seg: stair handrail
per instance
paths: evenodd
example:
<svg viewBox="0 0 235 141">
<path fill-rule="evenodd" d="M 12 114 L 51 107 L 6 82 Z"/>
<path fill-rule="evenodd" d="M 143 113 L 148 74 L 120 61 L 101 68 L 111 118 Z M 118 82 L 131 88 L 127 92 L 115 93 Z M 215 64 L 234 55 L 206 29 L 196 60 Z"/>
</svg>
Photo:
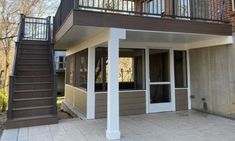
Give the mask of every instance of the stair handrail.
<svg viewBox="0 0 235 141">
<path fill-rule="evenodd" d="M 51 75 L 53 83 L 53 106 L 54 104 L 53 110 L 53 114 L 56 115 L 57 113 L 57 105 L 56 107 L 57 103 L 57 83 L 56 68 L 55 70 L 56 66 L 54 59 L 54 50 L 53 33 L 54 33 L 51 28 L 51 18 L 50 16 L 47 18 L 48 22 L 48 44 L 50 48 L 51 54 L 51 60 L 52 64 L 51 65 Z"/>
<path fill-rule="evenodd" d="M 24 22 L 25 16 L 22 14 L 21 13 L 20 19 L 19 28 L 16 42 L 15 43 L 15 50 L 13 62 L 11 75 L 9 77 L 9 85 L 8 102 L 8 106 L 7 117 L 8 119 L 12 119 L 12 104 L 13 100 L 14 84 L 16 72 L 16 66 L 18 53 L 18 49 L 23 38 L 24 34 Z"/>
<path fill-rule="evenodd" d="M 15 48 L 16 46 L 15 50 L 13 62 L 12 71 L 11 75 L 14 76 L 15 74 L 15 67 L 17 59 L 18 51 L 18 50 L 20 43 L 22 40 L 24 36 L 24 22 L 25 16 L 22 14 L 21 13 L 19 27 L 16 43 L 16 44 Z"/>
</svg>

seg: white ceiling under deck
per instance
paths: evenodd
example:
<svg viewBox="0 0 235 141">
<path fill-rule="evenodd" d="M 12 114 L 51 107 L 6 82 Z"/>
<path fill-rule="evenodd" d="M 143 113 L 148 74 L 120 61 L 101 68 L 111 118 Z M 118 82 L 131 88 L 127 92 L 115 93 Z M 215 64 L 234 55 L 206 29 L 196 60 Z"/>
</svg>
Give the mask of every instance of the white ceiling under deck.
<svg viewBox="0 0 235 141">
<path fill-rule="evenodd" d="M 160 32 L 156 31 L 157 32 L 149 31 L 144 31 L 128 30 L 127 33 L 127 40 L 132 42 L 136 42 L 140 41 L 145 42 L 154 42 L 167 43 L 171 42 L 172 43 L 189 43 L 194 42 L 211 39 L 219 37 L 215 35 L 196 34 L 182 33 L 164 32 Z"/>
<path fill-rule="evenodd" d="M 175 47 L 180 46 L 186 49 L 189 48 L 194 48 L 212 46 L 220 45 L 225 44 L 229 44 L 233 43 L 232 36 L 209 35 L 205 34 L 185 33 L 166 32 L 158 31 L 154 31 L 132 30 L 126 30 L 126 40 L 122 40 L 120 44 L 122 48 L 122 45 L 128 47 L 128 46 L 133 48 L 136 45 L 149 45 L 159 47 L 163 47 L 167 46 L 169 47 L 173 46 Z M 110 28 L 95 27 L 81 26 L 74 26 L 56 43 L 55 48 L 58 49 L 63 49 L 65 50 L 75 46 L 87 40 L 92 37 L 96 36 L 97 34 L 106 30 Z M 107 46 L 107 42 L 103 44 L 98 46 Z"/>
</svg>

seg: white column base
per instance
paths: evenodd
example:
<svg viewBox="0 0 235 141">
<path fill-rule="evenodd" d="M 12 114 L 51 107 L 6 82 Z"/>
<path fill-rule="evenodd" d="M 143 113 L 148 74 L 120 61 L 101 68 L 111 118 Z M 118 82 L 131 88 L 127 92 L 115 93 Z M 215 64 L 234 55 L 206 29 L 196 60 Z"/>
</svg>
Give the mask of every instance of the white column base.
<svg viewBox="0 0 235 141">
<path fill-rule="evenodd" d="M 119 140 L 121 137 L 120 131 L 110 131 L 106 130 L 106 138 L 109 140 Z"/>
</svg>

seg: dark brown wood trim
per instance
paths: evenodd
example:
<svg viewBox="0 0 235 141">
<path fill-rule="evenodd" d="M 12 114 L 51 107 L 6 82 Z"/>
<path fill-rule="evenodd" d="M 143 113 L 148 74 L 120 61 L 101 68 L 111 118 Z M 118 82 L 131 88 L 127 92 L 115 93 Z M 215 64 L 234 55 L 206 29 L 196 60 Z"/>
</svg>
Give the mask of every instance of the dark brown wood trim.
<svg viewBox="0 0 235 141">
<path fill-rule="evenodd" d="M 125 15 L 110 13 L 97 12 L 80 10 L 74 10 L 72 15 L 74 16 L 73 19 L 74 25 L 88 26 L 103 27 L 108 27 L 123 28 L 127 29 L 144 30 L 162 31 L 171 32 L 195 33 L 202 34 L 223 35 L 229 36 L 232 35 L 232 28 L 231 24 L 213 23 L 206 22 L 204 21 L 195 21 L 174 19 L 164 18 L 160 18 L 146 17 L 135 15 L 129 16 L 131 15 Z"/>
<path fill-rule="evenodd" d="M 55 34 L 54 37 L 55 43 L 59 41 L 59 39 L 61 39 L 73 26 L 74 20 L 73 22 L 74 17 L 73 13 L 75 12 L 71 11 L 70 13 L 59 28 L 58 29 L 58 30 L 53 33 Z"/>
</svg>

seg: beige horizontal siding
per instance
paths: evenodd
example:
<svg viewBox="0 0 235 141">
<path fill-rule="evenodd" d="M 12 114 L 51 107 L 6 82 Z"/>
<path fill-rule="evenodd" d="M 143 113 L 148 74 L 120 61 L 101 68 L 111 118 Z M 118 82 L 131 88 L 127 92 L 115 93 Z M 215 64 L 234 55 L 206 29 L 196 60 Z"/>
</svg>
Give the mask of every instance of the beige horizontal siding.
<svg viewBox="0 0 235 141">
<path fill-rule="evenodd" d="M 145 95 L 145 91 L 138 91 L 134 92 L 120 92 L 120 102 L 119 100 L 120 106 L 120 115 L 122 116 L 126 115 L 130 115 L 145 114 L 146 112 L 146 104 Z M 95 103 L 96 104 L 95 109 L 95 118 L 103 118 L 107 117 L 107 93 L 104 93 L 100 94 L 96 94 L 96 98 Z"/>
<path fill-rule="evenodd" d="M 71 104 L 75 109 L 85 116 L 86 116 L 87 110 L 86 111 L 87 107 L 87 93 L 84 91 L 72 86 L 68 85 L 66 85 L 65 88 L 65 100 Z"/>
</svg>

